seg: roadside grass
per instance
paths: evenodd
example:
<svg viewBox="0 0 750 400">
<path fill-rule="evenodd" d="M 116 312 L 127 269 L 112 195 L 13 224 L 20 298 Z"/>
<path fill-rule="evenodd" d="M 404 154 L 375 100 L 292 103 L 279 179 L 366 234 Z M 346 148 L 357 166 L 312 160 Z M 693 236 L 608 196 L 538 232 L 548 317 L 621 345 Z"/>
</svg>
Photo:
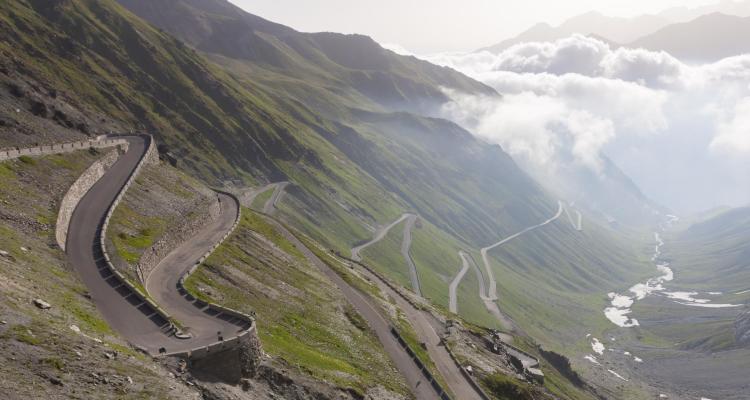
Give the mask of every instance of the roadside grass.
<svg viewBox="0 0 750 400">
<path fill-rule="evenodd" d="M 360 252 L 363 262 L 385 276 L 402 286 L 411 290 L 411 282 L 407 264 L 400 251 L 403 239 L 403 232 L 405 221 L 403 221 L 392 227 L 390 231 L 380 241 L 369 246 Z"/>
<path fill-rule="evenodd" d="M 410 252 L 416 266 L 423 295 L 434 304 L 447 309 L 449 302 L 449 285 L 452 279 L 460 270 L 462 264 L 458 252 L 463 246 L 455 239 L 440 230 L 432 224 L 419 217 L 412 230 L 412 240 Z M 406 259 L 403 264 L 406 265 Z"/>
<path fill-rule="evenodd" d="M 272 187 L 265 191 L 264 191 L 256 196 L 251 205 L 252 210 L 262 211 L 264 207 L 267 202 L 272 196 L 275 189 L 276 188 Z"/>
<path fill-rule="evenodd" d="M 531 400 L 535 398 L 531 387 L 529 384 L 507 376 L 499 374 L 494 374 L 486 377 L 481 381 L 482 383 L 494 397 L 499 400 Z"/>
<path fill-rule="evenodd" d="M 406 317 L 404 313 L 399 310 L 396 319 L 395 325 L 403 339 L 409 346 L 420 360 L 431 373 L 441 386 L 447 390 L 449 390 L 447 384 L 435 365 L 428 352 L 422 345 L 422 343 L 419 339 L 410 322 Z"/>
<path fill-rule="evenodd" d="M 111 250 L 110 255 L 117 255 L 113 259 L 113 264 L 133 283 L 141 281 L 133 267 L 142 257 L 143 253 L 172 230 L 177 228 L 189 220 L 199 217 L 199 213 L 207 212 L 209 199 L 205 194 L 211 192 L 202 183 L 169 165 L 163 163 L 156 165 L 146 165 L 125 195 L 122 201 L 114 211 L 107 231 L 107 247 Z"/>
<path fill-rule="evenodd" d="M 265 352 L 304 373 L 352 390 L 364 396 L 365 389 L 377 384 L 397 393 L 406 394 L 409 390 L 370 329 L 362 329 L 366 324 L 358 315 L 347 308 L 348 304 L 341 296 L 337 289 L 310 264 L 301 252 L 291 244 L 268 218 L 243 207 L 241 223 L 232 235 L 187 280 L 185 284 L 188 290 L 199 298 L 256 315 L 257 330 Z M 311 246 L 311 250 L 323 255 L 318 246 Z"/>
<path fill-rule="evenodd" d="M 54 224 L 34 225 L 35 222 L 52 221 L 61 200 L 70 186 L 97 157 L 84 150 L 73 153 L 35 158 L 36 163 L 24 163 L 18 160 L 0 162 L 0 208 L 4 213 L 13 214 L 27 221 L 19 226 L 12 220 L 0 220 L 0 249 L 9 252 L 9 257 L 0 257 L 0 314 L 8 323 L 0 326 L 0 347 L 15 354 L 0 364 L 0 392 L 17 394 L 18 398 L 49 398 L 69 395 L 48 383 L 46 376 L 59 376 L 67 388 L 75 384 L 75 394 L 82 398 L 111 397 L 132 398 L 136 395 L 117 393 L 92 383 L 89 374 L 93 367 L 99 373 L 109 375 L 131 376 L 135 383 L 142 386 L 147 398 L 166 398 L 171 391 L 164 380 L 165 372 L 160 376 L 158 366 L 147 357 L 135 351 L 110 328 L 91 300 L 85 297 L 86 289 L 60 249 L 50 245 L 54 239 Z M 101 361 L 103 351 L 117 350 L 121 356 L 112 360 Z M 38 297 L 53 306 L 48 310 L 40 310 L 31 301 Z M 83 334 L 77 334 L 71 328 L 72 324 L 78 326 Z"/>
</svg>

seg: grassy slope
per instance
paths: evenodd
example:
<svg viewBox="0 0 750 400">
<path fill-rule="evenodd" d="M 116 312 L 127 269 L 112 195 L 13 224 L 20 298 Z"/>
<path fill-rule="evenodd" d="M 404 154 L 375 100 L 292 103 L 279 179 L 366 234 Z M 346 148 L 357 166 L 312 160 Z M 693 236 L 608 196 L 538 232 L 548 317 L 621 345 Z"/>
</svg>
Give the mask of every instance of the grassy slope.
<svg viewBox="0 0 750 400">
<path fill-rule="evenodd" d="M 209 204 L 212 200 L 210 190 L 197 180 L 182 172 L 165 164 L 159 165 L 146 165 L 113 214 L 107 235 L 107 246 L 116 250 L 109 253 L 116 255 L 115 265 L 135 282 L 141 281 L 133 267 L 145 251 L 163 236 L 165 232 L 182 225 L 186 219 L 195 218 L 207 213 Z"/>
<path fill-rule="evenodd" d="M 392 280 L 411 290 L 411 283 L 408 268 L 406 262 L 400 252 L 403 239 L 404 220 L 397 225 L 394 226 L 382 240 L 364 249 L 361 254 L 364 262 Z"/>
<path fill-rule="evenodd" d="M 612 326 L 602 312 L 608 301 L 606 293 L 623 291 L 635 283 L 654 275 L 654 267 L 650 264 L 647 250 L 633 244 L 638 242 L 634 238 L 616 236 L 614 232 L 599 226 L 593 221 L 588 221 L 585 231 L 577 232 L 562 218 L 550 224 L 530 232 L 495 249 L 489 255 L 497 282 L 500 307 L 537 341 L 554 350 L 565 354 L 571 350 L 570 344 L 582 341 L 587 333 L 594 333 Z M 481 256 L 475 255 L 476 259 L 481 263 Z"/>
<path fill-rule="evenodd" d="M 383 351 L 376 337 L 361 325 L 358 316 L 329 281 L 308 264 L 300 252 L 284 239 L 264 217 L 244 208 L 240 226 L 227 242 L 216 251 L 196 273 L 189 278 L 187 285 L 195 293 L 206 293 L 205 288 L 210 291 L 205 297 L 239 310 L 255 313 L 259 322 L 258 332 L 266 352 L 315 377 L 362 392 L 373 385 L 381 385 L 393 391 L 404 393 L 406 388 L 397 371 Z"/>
<path fill-rule="evenodd" d="M 353 243 L 370 236 L 365 226 L 391 220 L 407 209 L 416 209 L 428 222 L 464 242 L 484 244 L 488 237 L 513 232 L 553 212 L 553 202 L 498 148 L 481 143 L 453 124 L 400 113 L 383 113 L 382 105 L 351 90 L 340 93 L 347 84 L 331 85 L 324 79 L 313 79 L 303 86 L 301 77 L 288 76 L 282 68 L 243 62 L 244 69 L 220 67 L 173 38 L 144 23 L 110 1 L 73 0 L 51 9 L 38 1 L 20 1 L 0 4 L 0 29 L 7 42 L 0 43 L 0 55 L 4 61 L 15 56 L 25 75 L 73 94 L 76 100 L 133 125 L 142 125 L 158 135 L 159 141 L 178 158 L 178 166 L 213 183 L 228 177 L 252 183 L 258 176 L 268 180 L 289 179 L 295 183 L 282 203 L 282 213 L 297 226 L 324 244 L 346 253 Z M 284 56 L 294 57 L 287 44 L 279 45 Z M 441 293 L 439 279 L 429 285 Z"/>
<path fill-rule="evenodd" d="M 750 293 L 736 294 L 750 288 L 749 260 L 750 254 L 747 244 L 750 237 L 750 208 L 739 208 L 722 212 L 695 223 L 682 231 L 665 234 L 664 257 L 670 260 L 676 278 L 667 287 L 671 291 L 703 292 L 698 298 L 710 298 L 713 303 L 744 304 L 750 297 Z M 677 342 L 679 348 L 714 352 L 736 348 L 733 325 L 738 313 L 743 312 L 743 307 L 735 308 L 713 309 L 681 306 L 667 299 L 650 299 L 634 309 L 648 323 L 648 333 L 655 343 L 668 346 Z M 722 295 L 708 295 L 704 292 L 722 292 Z M 669 323 L 649 323 L 653 321 L 668 321 Z"/>
<path fill-rule="evenodd" d="M 12 258 L 0 257 L 0 292 L 0 314 L 5 322 L 0 327 L 0 376 L 0 398 L 15 398 L 117 397 L 122 398 L 184 398 L 190 392 L 178 381 L 167 378 L 167 371 L 159 368 L 146 357 L 132 350 L 105 322 L 92 302 L 84 296 L 86 289 L 68 264 L 64 253 L 54 245 L 54 226 L 60 201 L 71 184 L 98 157 L 86 151 L 76 153 L 2 162 L 0 168 L 0 209 L 3 215 L 13 215 L 11 219 L 0 218 L 0 249 L 9 252 Z M 51 310 L 43 311 L 31 304 L 34 298 L 40 298 L 52 304 Z M 92 370 L 116 383 L 101 386 L 98 379 L 90 377 Z M 106 360 L 102 353 L 115 350 L 121 354 L 114 360 Z M 60 379 L 65 386 L 56 386 L 49 382 L 52 377 Z M 133 385 L 119 385 L 129 375 L 134 381 Z M 87 338 L 70 330 L 70 325 L 76 325 Z"/>
</svg>

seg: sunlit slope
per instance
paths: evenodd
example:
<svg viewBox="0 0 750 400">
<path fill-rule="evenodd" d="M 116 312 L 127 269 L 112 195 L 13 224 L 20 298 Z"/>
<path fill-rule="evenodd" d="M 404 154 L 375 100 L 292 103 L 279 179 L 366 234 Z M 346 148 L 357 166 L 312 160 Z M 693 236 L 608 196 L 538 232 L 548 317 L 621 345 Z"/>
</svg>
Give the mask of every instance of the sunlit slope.
<svg viewBox="0 0 750 400">
<path fill-rule="evenodd" d="M 680 349 L 708 351 L 721 351 L 745 346 L 736 340 L 748 329 L 747 323 L 737 323 L 740 316 L 745 310 L 744 304 L 750 299 L 750 244 L 750 208 L 739 208 L 724 212 L 692 225 L 683 231 L 672 233 L 666 237 L 665 254 L 675 272 L 675 278 L 668 290 L 694 293 L 697 298 L 709 299 L 711 304 L 738 305 L 734 307 L 706 308 L 680 304 L 670 299 L 654 299 L 641 305 L 635 309 L 642 317 L 650 333 L 670 343 L 677 343 Z"/>
<path fill-rule="evenodd" d="M 638 281 L 654 274 L 653 267 L 650 263 L 645 237 L 617 233 L 591 219 L 586 219 L 584 231 L 577 231 L 565 219 L 561 218 L 549 224 L 529 232 L 491 251 L 490 260 L 497 282 L 500 309 L 506 313 L 525 331 L 541 343 L 563 352 L 565 345 L 582 340 L 586 334 L 614 326 L 604 315 L 603 311 L 608 302 L 607 293 L 626 289 Z"/>
<path fill-rule="evenodd" d="M 705 221 L 693 225 L 683 232 L 674 235 L 668 243 L 667 255 L 673 258 L 674 265 L 679 268 L 678 283 L 702 289 L 732 293 L 750 289 L 750 208 L 739 208 L 726 211 Z"/>
</svg>

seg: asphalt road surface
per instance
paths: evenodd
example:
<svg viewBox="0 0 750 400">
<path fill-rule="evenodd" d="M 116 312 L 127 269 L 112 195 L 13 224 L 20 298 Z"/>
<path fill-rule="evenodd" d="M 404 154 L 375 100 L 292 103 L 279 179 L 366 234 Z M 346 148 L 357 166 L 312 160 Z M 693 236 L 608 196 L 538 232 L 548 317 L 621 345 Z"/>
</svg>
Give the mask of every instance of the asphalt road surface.
<svg viewBox="0 0 750 400">
<path fill-rule="evenodd" d="M 480 396 L 463 374 L 442 343 L 438 332 L 443 326 L 428 312 L 417 309 L 400 294 L 392 289 L 377 275 L 363 268 L 361 272 L 372 281 L 377 283 L 382 290 L 395 300 L 398 307 L 405 313 L 419 340 L 424 343 L 429 355 L 439 372 L 446 382 L 455 399 L 466 400 L 480 400 Z"/>
<path fill-rule="evenodd" d="M 354 247 L 351 251 L 352 255 L 351 258 L 356 261 L 361 261 L 362 259 L 360 255 L 360 252 L 369 246 L 378 242 L 383 239 L 390 230 L 392 228 L 404 220 L 408 218 L 411 214 L 405 213 L 396 220 L 387 226 L 383 227 L 378 230 L 373 238 L 369 241 L 361 245 Z"/>
<path fill-rule="evenodd" d="M 339 288 L 346 299 L 367 322 L 376 335 L 396 367 L 402 375 L 413 393 L 417 399 L 439 399 L 439 397 L 414 362 L 390 332 L 390 325 L 368 298 L 351 286 L 291 233 L 283 225 L 273 221 L 280 233 L 305 255 L 305 257 Z"/>
<path fill-rule="evenodd" d="M 501 240 L 494 244 L 481 249 L 481 254 L 485 269 L 490 282 L 487 297 L 494 301 L 498 299 L 497 294 L 497 286 L 487 255 L 489 251 L 510 241 L 530 231 L 546 225 L 554 221 L 560 217 L 563 211 L 563 205 L 561 201 L 558 201 L 558 211 L 553 217 L 539 224 L 528 227 L 519 232 Z"/>
<path fill-rule="evenodd" d="M 409 214 L 404 225 L 403 238 L 401 250 L 402 255 L 406 261 L 409 269 L 410 279 L 413 291 L 419 296 L 422 297 L 418 273 L 414 262 L 410 254 L 410 248 L 412 240 L 412 230 L 417 219 L 416 215 Z"/>
<path fill-rule="evenodd" d="M 190 333 L 193 337 L 192 342 L 205 340 L 209 343 L 217 341 L 219 331 L 225 339 L 234 336 L 249 327 L 248 323 L 240 320 L 235 323 L 210 315 L 203 310 L 199 310 L 200 302 L 191 301 L 177 290 L 178 281 L 192 266 L 230 231 L 239 213 L 239 205 L 232 197 L 222 193 L 217 193 L 220 206 L 220 213 L 217 219 L 210 222 L 195 235 L 183 243 L 169 254 L 151 271 L 146 280 L 145 287 L 150 296 L 174 318 L 182 324 L 185 332 Z"/>
<path fill-rule="evenodd" d="M 289 185 L 289 182 L 280 182 L 274 184 L 274 191 L 271 196 L 264 205 L 263 212 L 270 215 L 276 210 L 277 205 L 284 193 L 284 189 Z"/>
<path fill-rule="evenodd" d="M 458 314 L 457 307 L 457 297 L 456 292 L 458 286 L 468 270 L 470 266 L 465 254 L 463 251 L 459 251 L 459 255 L 462 261 L 462 266 L 458 274 L 454 278 L 449 285 L 449 311 L 455 314 Z M 483 290 L 480 289 L 480 296 L 484 295 L 482 294 Z M 480 282 L 484 282 L 481 279 Z"/>
<path fill-rule="evenodd" d="M 217 341 L 216 331 L 212 336 L 197 336 L 191 339 L 179 339 L 168 332 L 169 324 L 152 309 L 148 304 L 144 303 L 107 269 L 99 242 L 99 233 L 109 207 L 147 150 L 148 139 L 140 137 L 127 137 L 129 149 L 82 198 L 71 218 L 67 243 L 68 258 L 86 286 L 92 299 L 111 327 L 117 331 L 128 341 L 152 354 L 158 353 L 159 348 L 163 347 L 169 352 L 178 351 L 202 346 Z M 196 313 L 202 312 L 194 307 Z M 169 289 L 176 291 L 176 286 Z"/>
</svg>

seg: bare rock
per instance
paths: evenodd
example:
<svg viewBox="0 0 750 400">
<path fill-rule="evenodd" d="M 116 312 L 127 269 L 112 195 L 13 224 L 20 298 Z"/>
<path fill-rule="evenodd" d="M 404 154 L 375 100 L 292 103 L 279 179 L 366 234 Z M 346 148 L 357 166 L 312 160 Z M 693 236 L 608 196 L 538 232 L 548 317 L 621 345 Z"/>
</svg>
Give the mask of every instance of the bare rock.
<svg viewBox="0 0 750 400">
<path fill-rule="evenodd" d="M 52 306 L 48 303 L 41 299 L 34 299 L 33 302 L 35 306 L 43 310 L 46 310 L 51 308 Z"/>
</svg>

